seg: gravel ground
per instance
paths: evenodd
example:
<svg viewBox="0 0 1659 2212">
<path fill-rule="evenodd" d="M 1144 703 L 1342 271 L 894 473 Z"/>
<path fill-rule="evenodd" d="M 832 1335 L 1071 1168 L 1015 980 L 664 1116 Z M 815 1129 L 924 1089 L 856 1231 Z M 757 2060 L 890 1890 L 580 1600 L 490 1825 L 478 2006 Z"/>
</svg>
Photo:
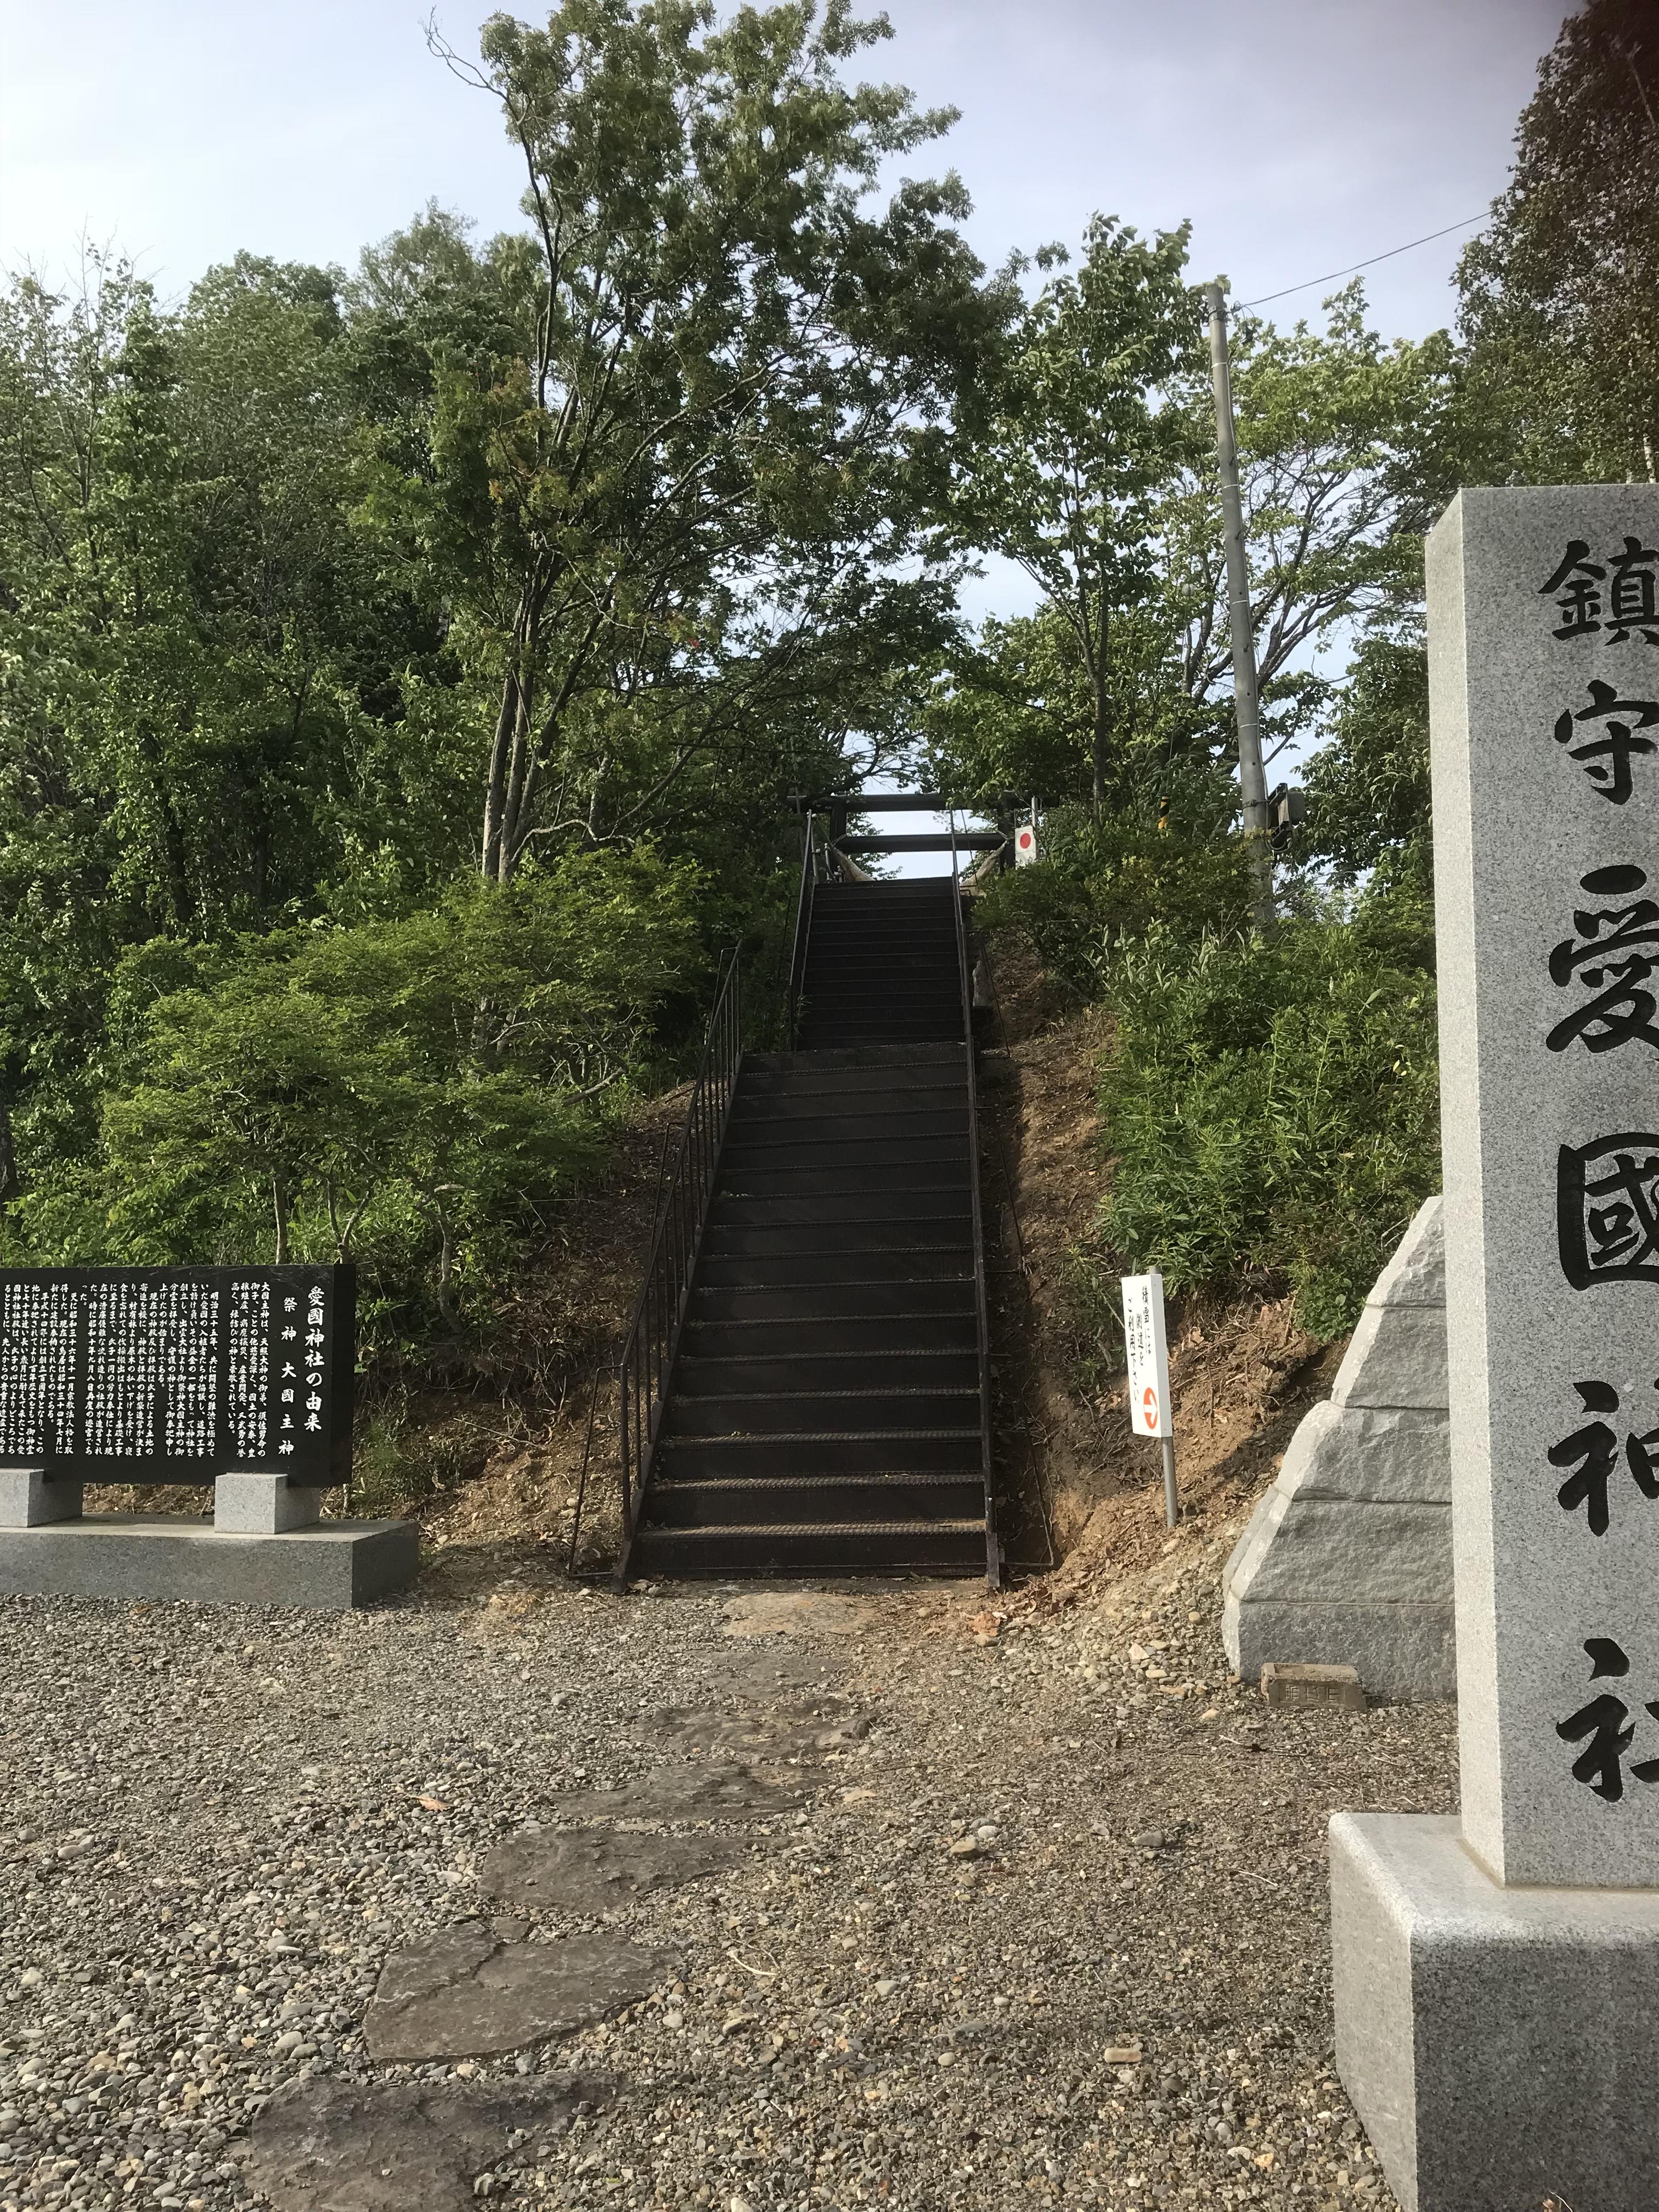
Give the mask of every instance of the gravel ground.
<svg viewBox="0 0 1659 2212">
<path fill-rule="evenodd" d="M 660 1588 L 619 1600 L 558 1586 L 410 1601 L 347 1617 L 0 1598 L 0 2206 L 304 2207 L 297 2185 L 267 2200 L 245 2175 L 249 2124 L 273 2089 L 305 2078 L 485 2085 L 608 2077 L 612 2094 L 478 2176 L 474 2192 L 508 2206 L 706 2206 L 732 2212 L 803 2206 L 1394 2205 L 1331 2069 L 1323 1827 L 1333 1808 L 1447 1810 L 1455 1785 L 1449 1708 L 1278 1716 L 1227 1680 L 1215 1626 L 1216 1547 L 1052 1617 L 1016 1599 L 1000 1620 L 981 1589 L 907 1586 L 803 1608 L 787 1634 L 733 1636 L 732 1588 Z M 386 1956 L 407 1941 L 500 1911 L 479 1891 L 478 1866 L 503 1838 L 563 1821 L 556 1796 L 629 1784 L 697 1741 L 654 1717 L 665 1705 L 755 1720 L 831 1692 L 871 1718 L 866 1735 L 775 1765 L 807 1799 L 757 1824 L 702 1823 L 754 1839 L 738 1867 L 583 1917 L 514 1905 L 531 1942 L 597 1929 L 683 1955 L 684 1969 L 622 2016 L 503 2057 L 416 2067 L 373 2064 L 362 2023 Z"/>
</svg>

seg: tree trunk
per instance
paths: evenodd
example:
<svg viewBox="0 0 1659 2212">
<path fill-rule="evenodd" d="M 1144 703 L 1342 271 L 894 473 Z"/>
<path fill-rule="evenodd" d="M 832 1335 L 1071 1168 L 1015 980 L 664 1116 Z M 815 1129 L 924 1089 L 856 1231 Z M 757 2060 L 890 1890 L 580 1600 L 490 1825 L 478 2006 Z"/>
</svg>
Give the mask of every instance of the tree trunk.
<svg viewBox="0 0 1659 2212">
<path fill-rule="evenodd" d="M 4 1092 L 0 1091 L 0 1213 L 17 1194 L 18 1183 L 9 1100 Z"/>
<path fill-rule="evenodd" d="M 512 744 L 497 860 L 496 881 L 504 886 L 511 881 L 525 842 L 526 819 L 534 780 L 533 734 L 528 726 L 528 702 L 520 698 L 520 711 Z"/>
<path fill-rule="evenodd" d="M 1108 763 L 1110 751 L 1113 702 L 1109 689 L 1109 664 L 1108 655 L 1110 617 L 1103 580 L 1099 592 L 1097 649 L 1090 667 L 1094 707 L 1091 753 L 1092 767 L 1091 817 L 1096 828 L 1101 823 L 1105 805 Z"/>
<path fill-rule="evenodd" d="M 1110 748 L 1112 702 L 1103 675 L 1096 678 L 1092 749 L 1092 820 L 1097 827 L 1101 821 L 1105 800 L 1107 767 Z"/>
<path fill-rule="evenodd" d="M 190 934 L 191 904 L 185 842 L 172 796 L 167 787 L 161 749 L 149 722 L 140 717 L 136 727 L 137 747 L 149 775 L 152 797 L 161 828 L 164 866 L 168 889 L 173 933 L 181 939 Z"/>
<path fill-rule="evenodd" d="M 504 848 L 508 778 L 514 733 L 523 710 L 517 669 L 510 667 L 503 680 L 501 701 L 494 734 L 487 780 L 482 843 L 481 872 L 486 882 L 500 880 L 501 858 Z"/>
<path fill-rule="evenodd" d="M 437 1288 L 439 1310 L 444 1319 L 453 1324 L 457 1318 L 453 1291 L 454 1247 L 451 1229 L 446 1216 L 441 1213 L 439 1218 L 441 1240 Z"/>
<path fill-rule="evenodd" d="M 277 1172 L 274 1168 L 270 1174 L 270 1186 L 275 1227 L 275 1266 L 283 1266 L 289 1263 L 289 1221 L 287 1196 Z"/>
</svg>

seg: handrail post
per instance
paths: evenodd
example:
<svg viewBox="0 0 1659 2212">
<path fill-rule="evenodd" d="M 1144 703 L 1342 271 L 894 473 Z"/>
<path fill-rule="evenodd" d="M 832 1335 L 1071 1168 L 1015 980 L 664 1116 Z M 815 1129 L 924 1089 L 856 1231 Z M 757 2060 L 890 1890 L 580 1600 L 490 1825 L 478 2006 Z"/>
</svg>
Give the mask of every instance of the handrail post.
<svg viewBox="0 0 1659 2212">
<path fill-rule="evenodd" d="M 951 812 L 952 907 L 957 939 L 966 1074 L 967 1122 L 979 1378 L 981 1471 L 985 1504 L 988 1584 L 993 1589 L 1000 1588 L 1001 1577 L 1000 1550 L 995 1534 L 992 1480 L 992 1447 L 988 1387 L 989 1364 L 988 1304 L 985 1274 L 983 1226 L 979 1170 L 976 1078 L 972 1019 L 972 988 L 962 886 L 957 872 L 955 811 Z"/>
</svg>

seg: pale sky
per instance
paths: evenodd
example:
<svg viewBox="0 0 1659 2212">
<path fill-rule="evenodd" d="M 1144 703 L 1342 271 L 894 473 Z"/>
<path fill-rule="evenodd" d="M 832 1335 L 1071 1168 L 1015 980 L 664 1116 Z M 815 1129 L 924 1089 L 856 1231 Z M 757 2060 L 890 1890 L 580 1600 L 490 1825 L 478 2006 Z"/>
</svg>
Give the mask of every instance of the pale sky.
<svg viewBox="0 0 1659 2212">
<path fill-rule="evenodd" d="M 1333 270 L 1480 212 L 1504 182 L 1516 118 L 1565 11 L 1562 0 L 890 0 L 896 38 L 869 58 L 867 74 L 908 82 L 925 104 L 959 106 L 963 120 L 921 168 L 957 165 L 977 203 L 971 234 L 988 260 L 1054 238 L 1074 241 L 1091 210 L 1115 213 L 1146 230 L 1194 220 L 1194 274 L 1229 273 L 1241 301 Z M 490 102 L 456 83 L 425 52 L 422 0 L 0 0 L 0 261 L 61 269 L 82 234 L 120 244 L 170 293 L 240 246 L 283 258 L 346 263 L 434 196 L 491 229 L 515 222 L 519 175 Z M 1455 236 L 1382 265 L 1368 280 L 1385 331 L 1414 336 L 1448 319 Z M 483 12 L 476 0 L 438 0 L 443 29 L 465 48 Z M 1317 311 L 1316 289 L 1277 309 Z"/>
<path fill-rule="evenodd" d="M 919 174 L 956 166 L 976 203 L 969 236 L 988 263 L 1053 239 L 1074 244 L 1091 211 L 1116 214 L 1146 232 L 1192 218 L 1194 276 L 1227 273 L 1241 302 L 1314 278 L 1482 212 L 1505 181 L 1516 121 L 1566 9 L 1562 0 L 889 0 L 896 37 L 866 57 L 864 75 L 908 83 L 924 106 L 957 106 L 963 118 L 946 140 L 907 166 Z M 0 264 L 62 273 L 83 235 L 124 248 L 168 295 L 241 247 L 283 258 L 346 264 L 434 198 L 491 231 L 516 223 L 520 175 L 492 102 L 456 82 L 425 50 L 419 0 L 0 0 Z M 1450 319 L 1460 231 L 1365 272 L 1376 320 L 1386 335 L 1418 336 Z M 997 566 L 967 596 L 972 611 L 1012 611 L 1031 602 L 1024 579 Z M 483 12 L 477 0 L 437 0 L 442 30 L 465 51 Z M 1273 304 L 1274 317 L 1317 316 L 1322 287 Z"/>
</svg>

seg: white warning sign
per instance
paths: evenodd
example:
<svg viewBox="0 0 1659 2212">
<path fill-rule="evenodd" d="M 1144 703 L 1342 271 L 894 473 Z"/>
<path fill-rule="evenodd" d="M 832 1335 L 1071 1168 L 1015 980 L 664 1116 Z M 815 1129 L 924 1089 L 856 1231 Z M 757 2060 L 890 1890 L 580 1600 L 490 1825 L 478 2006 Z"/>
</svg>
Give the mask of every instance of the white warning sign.
<svg viewBox="0 0 1659 2212">
<path fill-rule="evenodd" d="M 1121 1279 L 1132 1431 L 1139 1437 L 1168 1437 L 1172 1429 L 1162 1273 L 1156 1271 Z"/>
</svg>

